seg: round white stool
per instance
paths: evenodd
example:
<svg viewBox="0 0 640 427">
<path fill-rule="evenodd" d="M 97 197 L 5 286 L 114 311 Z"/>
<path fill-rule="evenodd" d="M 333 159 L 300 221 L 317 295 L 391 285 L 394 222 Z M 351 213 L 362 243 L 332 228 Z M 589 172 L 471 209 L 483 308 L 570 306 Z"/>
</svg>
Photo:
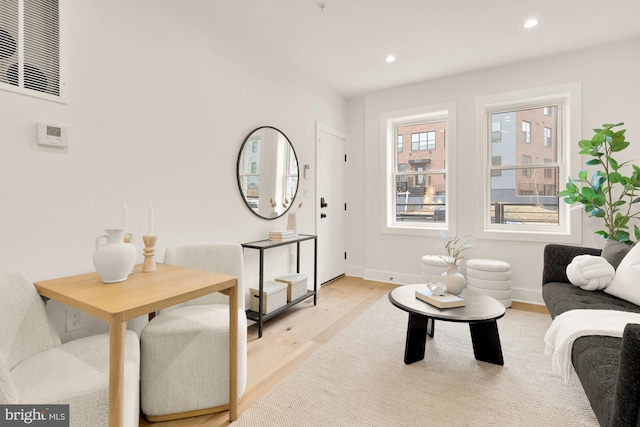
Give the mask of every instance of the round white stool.
<svg viewBox="0 0 640 427">
<path fill-rule="evenodd" d="M 467 278 L 468 288 L 477 292 L 483 293 L 496 299 L 508 308 L 512 305 L 511 294 L 511 272 L 509 263 L 500 260 L 490 259 L 469 259 L 466 264 L 467 270 Z"/>
<path fill-rule="evenodd" d="M 446 272 L 447 268 L 449 264 L 445 261 L 444 256 L 432 255 L 426 255 L 422 257 L 422 278 L 424 282 L 436 282 L 440 281 L 440 277 L 442 273 Z"/>
</svg>

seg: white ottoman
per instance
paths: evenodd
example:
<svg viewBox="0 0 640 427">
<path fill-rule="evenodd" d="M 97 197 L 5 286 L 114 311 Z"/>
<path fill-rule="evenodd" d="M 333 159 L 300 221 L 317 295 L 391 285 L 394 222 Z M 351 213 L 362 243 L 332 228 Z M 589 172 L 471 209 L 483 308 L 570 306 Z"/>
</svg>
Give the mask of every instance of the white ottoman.
<svg viewBox="0 0 640 427">
<path fill-rule="evenodd" d="M 426 255 L 422 257 L 422 278 L 424 282 L 436 282 L 440 281 L 440 277 L 442 273 L 446 272 L 447 268 L 449 264 L 445 261 L 444 256 L 432 255 Z"/>
<path fill-rule="evenodd" d="M 507 308 L 511 307 L 512 303 L 511 296 L 511 273 L 509 263 L 500 260 L 490 259 L 469 259 L 466 264 L 467 270 L 467 288 L 474 291 L 485 294 L 494 298 L 501 302 Z"/>
</svg>

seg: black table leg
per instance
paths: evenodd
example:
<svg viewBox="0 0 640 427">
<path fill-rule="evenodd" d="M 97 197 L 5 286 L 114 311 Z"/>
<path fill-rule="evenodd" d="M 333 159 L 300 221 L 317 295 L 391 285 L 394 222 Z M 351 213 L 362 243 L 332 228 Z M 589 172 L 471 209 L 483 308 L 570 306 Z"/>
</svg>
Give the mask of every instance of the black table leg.
<svg viewBox="0 0 640 427">
<path fill-rule="evenodd" d="M 410 313 L 408 321 L 407 332 L 404 361 L 405 364 L 410 364 L 424 359 L 425 350 L 428 327 L 428 322 L 433 320 L 424 316 L 412 313 Z M 433 330 L 433 322 L 431 325 Z"/>
<path fill-rule="evenodd" d="M 475 357 L 478 360 L 499 365 L 503 365 L 504 364 L 500 340 L 498 331 L 497 322 L 494 320 L 485 322 L 471 323 L 469 324 L 473 346 Z"/>
</svg>

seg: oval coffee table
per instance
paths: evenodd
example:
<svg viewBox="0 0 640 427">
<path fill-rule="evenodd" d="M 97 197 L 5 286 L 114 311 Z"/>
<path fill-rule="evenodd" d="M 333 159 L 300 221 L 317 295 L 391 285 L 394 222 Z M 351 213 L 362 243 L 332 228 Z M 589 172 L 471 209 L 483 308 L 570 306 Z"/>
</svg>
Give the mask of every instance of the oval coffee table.
<svg viewBox="0 0 640 427">
<path fill-rule="evenodd" d="M 406 365 L 424 359 L 427 336 L 434 337 L 434 320 L 469 323 L 475 359 L 482 361 L 500 365 L 504 364 L 496 320 L 504 316 L 505 308 L 503 304 L 491 297 L 480 293 L 465 289 L 460 296 L 465 299 L 465 306 L 461 307 L 440 309 L 416 298 L 415 291 L 419 289 L 427 289 L 426 284 L 400 286 L 389 292 L 389 300 L 395 306 L 409 313 L 404 361 Z"/>
</svg>

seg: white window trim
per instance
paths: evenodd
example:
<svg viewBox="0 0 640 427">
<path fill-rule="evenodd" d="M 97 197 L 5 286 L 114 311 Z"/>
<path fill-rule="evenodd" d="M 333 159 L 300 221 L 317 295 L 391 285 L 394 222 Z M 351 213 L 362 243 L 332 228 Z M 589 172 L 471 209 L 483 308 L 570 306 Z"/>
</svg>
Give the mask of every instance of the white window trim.
<svg viewBox="0 0 640 427">
<path fill-rule="evenodd" d="M 455 165 L 453 154 L 455 150 L 456 132 L 456 102 L 441 104 L 383 113 L 381 117 L 380 140 L 380 155 L 381 185 L 382 192 L 380 206 L 381 216 L 381 232 L 387 234 L 430 236 L 440 237 L 440 230 L 455 235 L 455 223 L 454 218 L 456 210 L 455 191 L 456 180 Z M 446 186 L 447 202 L 445 206 L 445 223 L 404 223 L 395 221 L 395 205 L 393 201 L 395 197 L 395 187 L 394 174 L 396 158 L 395 145 L 388 142 L 396 140 L 395 129 L 396 123 L 406 123 L 414 120 L 418 122 L 446 116 L 447 123 L 445 137 L 445 144 Z"/>
<path fill-rule="evenodd" d="M 66 30 L 67 26 L 66 15 L 66 0 L 58 0 L 59 20 L 59 67 L 59 95 L 57 96 L 46 93 L 28 89 L 18 86 L 13 85 L 8 83 L 0 82 L 0 90 L 11 92 L 36 98 L 63 104 L 67 104 L 66 75 L 67 77 L 66 58 L 67 35 Z M 23 4 L 23 0 L 19 0 L 20 13 L 22 17 Z M 22 28 L 23 24 L 23 20 L 21 16 L 19 24 Z M 22 42 L 20 42 L 18 47 L 21 51 L 23 48 Z M 20 54 L 20 62 L 22 67 L 22 51 Z"/>
<path fill-rule="evenodd" d="M 490 201 L 490 177 L 488 172 L 490 148 L 487 143 L 488 127 L 488 115 L 491 110 L 517 103 L 521 106 L 529 104 L 533 107 L 550 102 L 560 102 L 562 106 L 561 127 L 557 132 L 562 134 L 563 145 L 558 154 L 558 164 L 564 164 L 559 175 L 559 191 L 563 189 L 569 176 L 577 176 L 580 164 L 578 143 L 582 131 L 581 116 L 581 83 L 570 83 L 554 86 L 516 91 L 476 98 L 475 131 L 476 129 L 476 156 L 482 162 L 476 173 L 477 197 L 476 203 L 483 213 L 477 217 L 474 236 L 485 239 L 563 243 L 579 245 L 582 241 L 582 215 L 580 210 L 574 210 L 561 199 L 559 201 L 559 227 L 526 226 L 514 224 L 491 224 L 489 205 Z"/>
</svg>

